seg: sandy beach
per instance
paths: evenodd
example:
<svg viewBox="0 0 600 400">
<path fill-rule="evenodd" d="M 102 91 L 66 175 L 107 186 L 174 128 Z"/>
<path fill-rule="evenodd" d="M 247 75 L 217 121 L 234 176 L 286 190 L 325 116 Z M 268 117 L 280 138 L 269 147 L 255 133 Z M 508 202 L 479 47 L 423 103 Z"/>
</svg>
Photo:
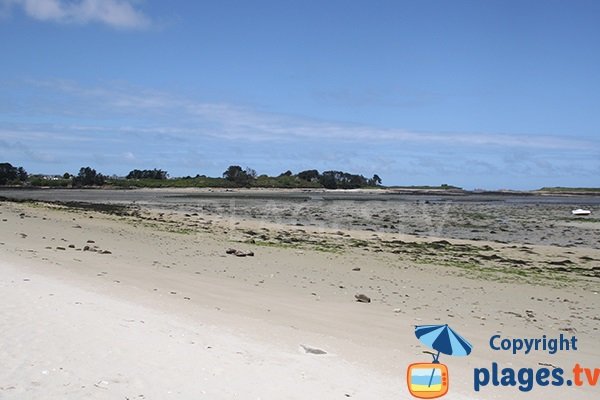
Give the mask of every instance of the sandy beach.
<svg viewBox="0 0 600 400">
<path fill-rule="evenodd" d="M 192 200 L 198 192 L 172 193 L 169 202 L 117 200 L 105 192 L 103 201 L 63 203 L 2 201 L 0 205 L 1 304 L 0 399 L 345 399 L 407 399 L 406 369 L 409 364 L 432 359 L 414 335 L 414 325 L 448 323 L 473 344 L 473 353 L 465 358 L 442 356 L 451 371 L 451 399 L 598 398 L 597 387 L 538 387 L 529 394 L 510 388 L 485 387 L 478 393 L 473 392 L 473 369 L 496 363 L 515 368 L 550 365 L 570 371 L 575 362 L 600 369 L 600 313 L 600 253 L 597 221 L 570 218 L 570 203 L 539 202 L 526 213 L 522 207 L 482 201 L 452 202 L 419 199 L 420 215 L 386 201 L 355 201 L 348 203 L 318 199 L 284 202 L 254 198 L 251 202 L 236 201 L 233 213 L 230 198 Z M 516 354 L 490 350 L 489 341 L 494 334 L 515 338 L 577 336 L 579 348 L 576 352 Z M 370 297 L 370 303 L 356 302 L 357 293 Z M 231 248 L 247 255 L 227 254 Z"/>
</svg>

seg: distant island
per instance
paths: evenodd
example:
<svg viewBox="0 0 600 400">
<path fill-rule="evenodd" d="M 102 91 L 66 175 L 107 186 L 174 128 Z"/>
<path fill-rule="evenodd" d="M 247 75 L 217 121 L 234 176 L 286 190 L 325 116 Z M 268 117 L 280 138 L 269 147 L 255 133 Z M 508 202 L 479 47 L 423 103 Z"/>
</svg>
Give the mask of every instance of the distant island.
<svg viewBox="0 0 600 400">
<path fill-rule="evenodd" d="M 9 163 L 0 163 L 0 185 L 28 187 L 72 188 L 93 187 L 140 188 L 181 188 L 194 187 L 203 188 L 207 187 L 222 188 L 316 188 L 337 189 L 382 188 L 382 180 L 376 173 L 369 179 L 362 175 L 333 170 L 321 172 L 315 169 L 305 170 L 295 174 L 288 170 L 277 176 L 260 175 L 252 168 L 243 168 L 238 165 L 231 165 L 224 172 L 221 177 L 211 177 L 204 175 L 177 177 L 170 177 L 167 171 L 160 169 L 133 170 L 123 177 L 105 175 L 88 166 L 80 168 L 77 174 L 66 172 L 62 175 L 31 175 L 22 167 L 15 167 Z"/>
<path fill-rule="evenodd" d="M 584 194 L 588 193 L 593 194 L 600 194 L 600 188 L 583 188 L 561 187 L 544 187 L 537 191 L 542 192 L 560 194 Z"/>
<path fill-rule="evenodd" d="M 243 168 L 238 165 L 230 165 L 219 178 L 198 174 L 194 176 L 170 177 L 167 171 L 160 169 L 133 169 L 125 176 L 105 175 L 90 167 L 81 167 L 77 174 L 66 172 L 61 175 L 30 174 L 22 167 L 16 167 L 9 163 L 0 163 L 0 186 L 31 188 L 158 188 L 262 188 L 285 189 L 289 188 L 310 189 L 385 189 L 409 193 L 433 192 L 455 194 L 480 193 L 484 194 L 563 195 L 600 195 L 600 188 L 552 187 L 543 187 L 539 189 L 527 191 L 509 190 L 489 190 L 477 189 L 470 191 L 454 185 L 442 184 L 437 186 L 423 185 L 401 186 L 402 185 L 384 186 L 379 175 L 375 174 L 370 178 L 357 174 L 334 170 L 320 172 L 315 169 L 306 170 L 296 173 L 288 170 L 276 176 L 260 175 L 252 168 Z"/>
</svg>

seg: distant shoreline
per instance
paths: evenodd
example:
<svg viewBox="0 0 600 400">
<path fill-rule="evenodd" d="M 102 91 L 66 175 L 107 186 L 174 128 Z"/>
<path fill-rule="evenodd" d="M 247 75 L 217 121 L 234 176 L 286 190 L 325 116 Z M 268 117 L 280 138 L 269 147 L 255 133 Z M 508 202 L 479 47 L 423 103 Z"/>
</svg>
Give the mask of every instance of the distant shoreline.
<svg viewBox="0 0 600 400">
<path fill-rule="evenodd" d="M 453 187 L 447 188 L 442 187 L 414 186 L 400 186 L 369 188 L 344 189 L 308 188 L 268 187 L 191 187 L 153 187 L 133 186 L 129 187 L 106 185 L 104 186 L 70 187 L 36 186 L 0 186 L 0 190 L 5 191 L 22 191 L 20 192 L 87 190 L 142 191 L 154 191 L 158 192 L 173 191 L 182 192 L 193 191 L 203 194 L 213 193 L 211 196 L 217 197 L 221 194 L 228 196 L 258 197 L 266 192 L 291 194 L 296 193 L 361 194 L 384 195 L 414 195 L 465 196 L 549 196 L 567 196 L 571 197 L 592 196 L 600 196 L 600 188 L 571 188 L 561 187 L 543 188 L 535 190 L 467 190 Z"/>
</svg>

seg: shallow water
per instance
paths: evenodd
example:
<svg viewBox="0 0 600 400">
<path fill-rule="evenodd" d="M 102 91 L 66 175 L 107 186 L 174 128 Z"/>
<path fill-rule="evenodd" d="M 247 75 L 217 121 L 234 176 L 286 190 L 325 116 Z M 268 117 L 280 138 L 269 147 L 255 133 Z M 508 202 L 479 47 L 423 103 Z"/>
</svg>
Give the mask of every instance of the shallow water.
<svg viewBox="0 0 600 400">
<path fill-rule="evenodd" d="M 94 190 L 86 189 L 21 190 L 1 189 L 0 196 L 18 199 L 29 199 L 49 201 L 74 201 L 100 203 L 134 204 L 157 209 L 259 220 L 293 225 L 340 229 L 350 229 L 473 240 L 487 240 L 505 243 L 536 244 L 569 247 L 583 247 L 600 248 L 600 219 L 593 214 L 588 217 L 573 217 L 570 211 L 578 207 L 600 210 L 600 196 L 551 196 L 483 194 L 451 195 L 417 195 L 351 192 L 293 191 L 209 191 L 195 192 L 176 190 Z"/>
</svg>

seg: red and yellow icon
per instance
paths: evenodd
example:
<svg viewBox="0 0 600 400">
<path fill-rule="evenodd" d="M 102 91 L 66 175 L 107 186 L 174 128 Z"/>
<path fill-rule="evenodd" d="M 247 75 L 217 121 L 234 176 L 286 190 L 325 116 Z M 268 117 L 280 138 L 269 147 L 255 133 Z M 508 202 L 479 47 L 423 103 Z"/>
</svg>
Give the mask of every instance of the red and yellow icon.
<svg viewBox="0 0 600 400">
<path fill-rule="evenodd" d="M 448 369 L 446 365 L 438 363 L 416 363 L 409 365 L 407 372 L 407 383 L 410 394 L 416 398 L 431 399 L 444 396 L 448 392 L 449 382 Z"/>
<path fill-rule="evenodd" d="M 425 399 L 431 399 L 441 397 L 447 394 L 449 387 L 449 376 L 447 366 L 439 362 L 439 358 L 440 354 L 456 356 L 466 356 L 470 354 L 473 346 L 465 339 L 459 335 L 446 324 L 444 325 L 425 325 L 415 326 L 415 335 L 425 345 L 437 351 L 437 353 L 426 351 L 424 352 L 433 356 L 433 362 L 429 363 L 414 363 L 409 366 L 407 372 L 407 385 L 410 393 L 413 397 Z"/>
</svg>

